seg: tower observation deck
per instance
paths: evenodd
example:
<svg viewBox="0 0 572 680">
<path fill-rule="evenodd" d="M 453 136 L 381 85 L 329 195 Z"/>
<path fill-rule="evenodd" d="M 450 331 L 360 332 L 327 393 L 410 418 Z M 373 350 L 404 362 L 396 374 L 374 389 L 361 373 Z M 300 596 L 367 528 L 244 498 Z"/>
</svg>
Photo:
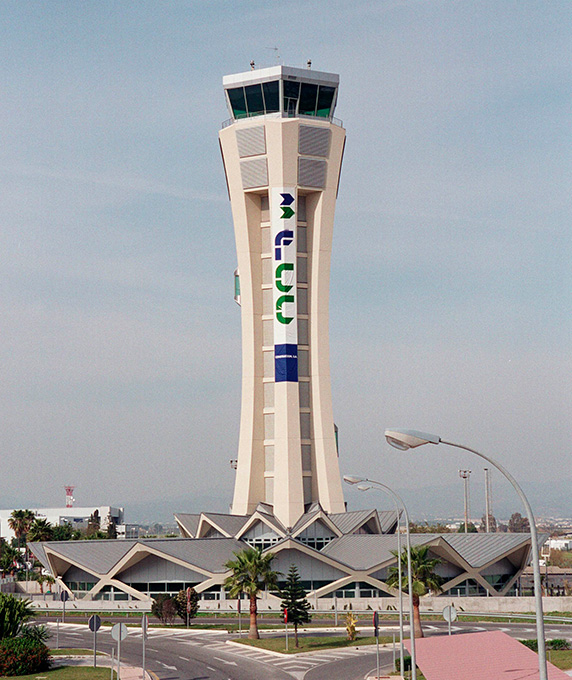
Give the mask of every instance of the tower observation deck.
<svg viewBox="0 0 572 680">
<path fill-rule="evenodd" d="M 242 400 L 238 457 L 232 513 L 251 514 L 260 502 L 272 505 L 274 514 L 285 527 L 293 527 L 308 505 L 317 501 L 327 513 L 345 512 L 333 418 L 330 381 L 328 319 L 330 266 L 334 213 L 346 131 L 333 117 L 339 82 L 338 75 L 282 66 L 273 67 L 224 77 L 223 84 L 231 118 L 219 134 L 233 218 L 238 262 L 236 294 L 242 311 Z"/>
</svg>

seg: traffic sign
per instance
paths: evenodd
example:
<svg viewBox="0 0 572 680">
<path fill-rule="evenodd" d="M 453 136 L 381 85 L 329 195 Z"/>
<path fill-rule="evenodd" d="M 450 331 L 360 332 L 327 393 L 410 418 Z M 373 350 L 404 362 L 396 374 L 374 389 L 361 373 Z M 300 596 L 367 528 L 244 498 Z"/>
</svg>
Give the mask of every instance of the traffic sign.
<svg viewBox="0 0 572 680">
<path fill-rule="evenodd" d="M 113 639 L 119 642 L 123 640 L 127 637 L 129 631 L 125 623 L 118 623 L 113 626 L 111 630 L 111 634 Z"/>
<path fill-rule="evenodd" d="M 93 615 L 89 618 L 88 623 L 89 629 L 93 632 L 97 632 L 101 626 L 101 619 L 99 615 Z"/>
<path fill-rule="evenodd" d="M 453 604 L 449 606 L 446 606 L 443 610 L 442 614 L 444 619 L 448 622 L 450 623 L 456 620 L 457 618 L 457 611 Z"/>
<path fill-rule="evenodd" d="M 65 602 L 69 600 L 69 594 L 67 591 L 63 590 L 60 594 L 60 600 L 63 602 Z"/>
<path fill-rule="evenodd" d="M 284 623 L 288 623 L 288 611 L 285 607 L 284 612 Z"/>
<path fill-rule="evenodd" d="M 373 617 L 374 635 L 376 638 L 379 637 L 379 616 L 377 611 L 375 611 Z"/>
</svg>

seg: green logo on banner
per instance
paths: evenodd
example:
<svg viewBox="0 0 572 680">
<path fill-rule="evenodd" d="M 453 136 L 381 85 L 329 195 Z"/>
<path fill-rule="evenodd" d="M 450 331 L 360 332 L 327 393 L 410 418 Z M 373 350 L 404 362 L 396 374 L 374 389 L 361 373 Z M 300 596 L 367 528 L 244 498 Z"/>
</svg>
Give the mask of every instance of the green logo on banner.
<svg viewBox="0 0 572 680">
<path fill-rule="evenodd" d="M 295 214 L 293 210 L 288 206 L 280 206 L 283 213 L 280 218 L 283 219 L 287 219 L 291 218 Z"/>
</svg>

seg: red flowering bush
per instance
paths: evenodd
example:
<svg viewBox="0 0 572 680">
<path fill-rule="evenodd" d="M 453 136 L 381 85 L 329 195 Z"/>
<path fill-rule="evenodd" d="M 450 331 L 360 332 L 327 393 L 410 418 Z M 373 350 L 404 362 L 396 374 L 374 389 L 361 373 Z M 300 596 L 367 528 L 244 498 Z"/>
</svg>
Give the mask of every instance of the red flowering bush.
<svg viewBox="0 0 572 680">
<path fill-rule="evenodd" d="M 0 641 L 0 676 L 10 676 L 25 675 L 47 670 L 50 664 L 50 652 L 48 647 L 39 641 L 22 637 L 8 638 Z"/>
</svg>

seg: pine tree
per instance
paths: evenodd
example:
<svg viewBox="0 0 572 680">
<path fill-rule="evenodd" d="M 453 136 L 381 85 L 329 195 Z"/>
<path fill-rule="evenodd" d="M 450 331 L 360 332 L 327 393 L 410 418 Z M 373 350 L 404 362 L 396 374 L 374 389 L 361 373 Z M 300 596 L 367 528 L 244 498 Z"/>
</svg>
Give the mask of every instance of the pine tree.
<svg viewBox="0 0 572 680">
<path fill-rule="evenodd" d="M 281 592 L 282 599 L 281 608 L 283 612 L 287 610 L 287 622 L 294 624 L 295 636 L 295 646 L 299 647 L 298 638 L 298 625 L 301 624 L 309 623 L 311 619 L 309 612 L 311 606 L 306 597 L 306 592 L 303 587 L 301 581 L 296 565 L 291 565 L 285 585 Z"/>
</svg>

